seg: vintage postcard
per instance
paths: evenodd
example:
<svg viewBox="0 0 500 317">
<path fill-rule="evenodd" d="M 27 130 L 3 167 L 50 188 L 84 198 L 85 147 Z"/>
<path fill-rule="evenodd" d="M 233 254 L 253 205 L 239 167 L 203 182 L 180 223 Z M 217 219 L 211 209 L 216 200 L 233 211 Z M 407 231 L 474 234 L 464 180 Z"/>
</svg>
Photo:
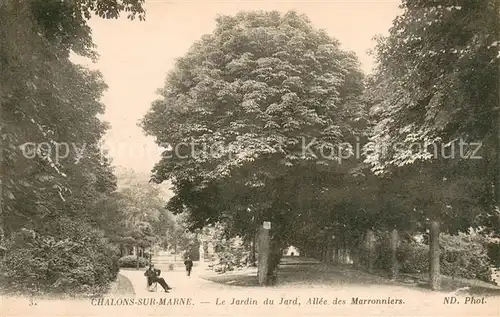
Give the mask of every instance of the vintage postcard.
<svg viewBox="0 0 500 317">
<path fill-rule="evenodd" d="M 0 0 L 0 124 L 0 316 L 500 316 L 500 2 L 496 0 L 369 0 L 361 1 L 137 0 Z"/>
</svg>

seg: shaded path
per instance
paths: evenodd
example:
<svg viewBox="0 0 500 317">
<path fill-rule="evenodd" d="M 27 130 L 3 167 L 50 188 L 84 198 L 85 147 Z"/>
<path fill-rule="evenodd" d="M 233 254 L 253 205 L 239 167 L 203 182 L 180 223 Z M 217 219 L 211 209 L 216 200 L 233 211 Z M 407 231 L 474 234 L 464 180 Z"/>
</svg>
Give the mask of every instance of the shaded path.
<svg viewBox="0 0 500 317">
<path fill-rule="evenodd" d="M 90 301 L 46 301 L 37 303 L 37 307 L 29 306 L 28 299 L 15 299 L 3 300 L 2 314 L 6 316 L 233 316 L 274 316 L 326 316 L 472 316 L 500 316 L 500 297 L 488 299 L 485 304 L 464 304 L 465 298 L 461 296 L 456 296 L 460 304 L 448 305 L 443 303 L 444 297 L 452 294 L 437 293 L 393 284 L 386 279 L 372 275 L 368 276 L 355 271 L 339 267 L 328 267 L 323 264 L 305 263 L 282 265 L 281 284 L 276 287 L 234 286 L 215 283 L 199 278 L 207 272 L 198 267 L 189 279 L 183 270 L 168 271 L 159 266 L 165 279 L 174 288 L 171 293 L 157 292 L 149 292 L 146 287 L 146 280 L 143 274 L 145 270 L 124 270 L 119 272 L 129 280 L 134 289 L 135 297 L 123 295 L 113 296 L 113 300 L 133 300 L 135 305 L 92 305 Z M 189 297 L 191 305 L 157 305 L 161 301 L 166 302 Z M 137 303 L 146 299 L 154 299 L 154 305 L 141 305 Z M 247 305 L 231 305 L 232 300 L 247 301 Z M 273 304 L 264 304 L 266 300 Z"/>
</svg>

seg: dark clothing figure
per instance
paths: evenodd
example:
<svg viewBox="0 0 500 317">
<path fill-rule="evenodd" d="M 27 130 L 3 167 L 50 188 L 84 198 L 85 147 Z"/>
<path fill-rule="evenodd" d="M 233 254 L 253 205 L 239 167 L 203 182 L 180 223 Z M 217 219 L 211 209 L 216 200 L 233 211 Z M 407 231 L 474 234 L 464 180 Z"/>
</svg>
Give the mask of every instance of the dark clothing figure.
<svg viewBox="0 0 500 317">
<path fill-rule="evenodd" d="M 171 289 L 162 277 L 159 277 L 161 273 L 161 270 L 153 268 L 155 267 L 150 265 L 149 269 L 143 274 L 147 277 L 147 282 L 148 286 L 152 286 L 151 285 L 156 282 L 160 284 L 163 288 L 165 292 L 169 292 L 167 291 Z"/>
<path fill-rule="evenodd" d="M 190 276 L 192 269 L 193 265 L 193 261 L 192 260 L 188 258 L 188 259 L 184 261 L 184 262 L 186 269 L 187 276 Z"/>
</svg>

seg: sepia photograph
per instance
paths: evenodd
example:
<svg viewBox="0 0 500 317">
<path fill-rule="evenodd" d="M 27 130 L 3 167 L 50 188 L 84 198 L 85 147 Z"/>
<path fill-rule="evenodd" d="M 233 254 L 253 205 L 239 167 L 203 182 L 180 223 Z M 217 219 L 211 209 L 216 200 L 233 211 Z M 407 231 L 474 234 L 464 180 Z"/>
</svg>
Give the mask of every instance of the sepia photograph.
<svg viewBox="0 0 500 317">
<path fill-rule="evenodd" d="M 0 316 L 285 316 L 500 316 L 500 0 L 93 0 L 0 0 Z"/>
</svg>

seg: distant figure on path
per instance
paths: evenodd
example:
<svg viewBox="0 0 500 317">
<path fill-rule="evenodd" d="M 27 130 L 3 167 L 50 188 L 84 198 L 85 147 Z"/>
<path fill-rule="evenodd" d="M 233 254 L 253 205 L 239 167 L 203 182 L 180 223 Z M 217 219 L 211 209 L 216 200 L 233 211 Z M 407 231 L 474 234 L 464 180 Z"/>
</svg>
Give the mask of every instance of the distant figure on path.
<svg viewBox="0 0 500 317">
<path fill-rule="evenodd" d="M 164 291 L 168 293 L 170 289 L 172 289 L 165 281 L 162 277 L 159 277 L 161 273 L 161 270 L 157 269 L 154 268 L 154 264 L 150 264 L 148 270 L 143 274 L 147 277 L 147 281 L 148 287 L 152 285 L 152 284 L 156 282 L 160 284 L 163 287 Z"/>
<path fill-rule="evenodd" d="M 190 276 L 192 270 L 193 264 L 193 262 L 189 256 L 188 256 L 186 260 L 184 262 L 186 269 L 187 276 Z"/>
</svg>

